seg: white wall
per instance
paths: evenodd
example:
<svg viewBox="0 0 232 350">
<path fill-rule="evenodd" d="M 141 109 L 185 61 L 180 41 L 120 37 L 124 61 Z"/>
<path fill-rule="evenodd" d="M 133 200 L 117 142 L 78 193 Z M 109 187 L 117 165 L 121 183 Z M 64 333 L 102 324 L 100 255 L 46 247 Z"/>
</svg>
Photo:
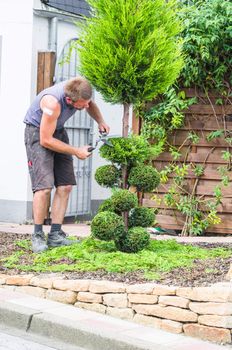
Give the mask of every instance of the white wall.
<svg viewBox="0 0 232 350">
<path fill-rule="evenodd" d="M 27 175 L 26 156 L 24 147 L 23 136 L 24 127 L 23 120 L 26 110 L 30 102 L 31 76 L 32 29 L 33 21 L 32 0 L 0 0 L 0 36 L 2 36 L 1 80 L 0 101 L 1 130 L 0 145 L 1 172 L 0 173 L 0 200 L 26 201 L 27 193 Z"/>
</svg>

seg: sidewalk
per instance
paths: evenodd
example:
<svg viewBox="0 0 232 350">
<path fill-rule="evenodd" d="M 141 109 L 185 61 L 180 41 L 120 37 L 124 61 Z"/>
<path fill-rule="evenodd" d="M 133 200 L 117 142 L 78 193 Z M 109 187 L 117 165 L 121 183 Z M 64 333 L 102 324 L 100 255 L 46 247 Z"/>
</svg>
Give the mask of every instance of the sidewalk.
<svg viewBox="0 0 232 350">
<path fill-rule="evenodd" d="M 182 237 L 178 236 L 162 235 L 151 234 L 151 238 L 160 240 L 169 239 L 175 239 L 179 242 L 185 242 L 192 243 L 197 242 L 220 243 L 232 243 L 232 236 L 223 236 L 219 235 L 210 237 L 210 236 L 203 237 L 205 236 Z M 23 234 L 32 234 L 33 230 L 33 225 L 30 225 L 0 222 L 0 232 L 10 233 Z M 69 235 L 81 237 L 86 237 L 90 235 L 91 231 L 90 225 L 82 224 L 64 224 L 62 227 L 64 231 Z M 45 225 L 43 227 L 46 234 L 50 231 L 50 226 Z"/>
<path fill-rule="evenodd" d="M 0 326 L 5 326 L 12 327 L 36 336 L 44 336 L 54 341 L 59 340 L 67 344 L 67 350 L 74 346 L 77 346 L 87 350 L 173 350 L 219 350 L 232 349 L 231 345 L 223 346 L 180 335 L 168 333 L 154 328 L 142 326 L 135 323 L 114 318 L 104 315 L 51 301 L 0 288 Z"/>
</svg>

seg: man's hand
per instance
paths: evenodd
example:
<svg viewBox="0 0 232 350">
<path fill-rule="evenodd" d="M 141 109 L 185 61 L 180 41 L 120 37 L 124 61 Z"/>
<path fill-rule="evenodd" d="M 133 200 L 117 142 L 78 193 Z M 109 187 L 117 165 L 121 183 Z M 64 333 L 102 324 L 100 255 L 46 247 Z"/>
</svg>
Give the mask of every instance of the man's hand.
<svg viewBox="0 0 232 350">
<path fill-rule="evenodd" d="M 106 132 L 108 134 L 110 130 L 110 127 L 104 122 L 102 122 L 98 124 L 99 131 L 102 132 Z"/>
<path fill-rule="evenodd" d="M 76 151 L 75 156 L 80 159 L 83 160 L 89 157 L 92 153 L 87 150 L 91 147 L 88 145 L 84 146 L 81 147 L 77 148 L 76 147 Z"/>
</svg>

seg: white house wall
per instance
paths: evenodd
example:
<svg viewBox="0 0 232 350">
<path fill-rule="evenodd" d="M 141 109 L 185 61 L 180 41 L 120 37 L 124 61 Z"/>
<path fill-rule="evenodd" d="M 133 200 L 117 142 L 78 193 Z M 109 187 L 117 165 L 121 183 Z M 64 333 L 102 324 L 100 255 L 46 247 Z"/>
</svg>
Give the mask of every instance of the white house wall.
<svg viewBox="0 0 232 350">
<path fill-rule="evenodd" d="M 31 80 L 31 63 L 32 41 L 32 24 L 33 26 L 32 0 L 0 0 L 0 35 L 2 38 L 1 61 L 0 104 L 1 126 L 0 149 L 1 168 L 0 177 L 0 221 L 12 221 L 19 222 L 25 219 L 27 210 L 27 172 L 26 159 L 23 138 L 24 127 L 22 120 L 26 110 L 30 102 Z"/>
<path fill-rule="evenodd" d="M 33 8 L 42 9 L 40 0 L 0 0 L 0 39 L 1 43 L 0 52 L 0 107 L 1 123 L 0 152 L 1 165 L 0 186 L 0 221 L 22 223 L 32 218 L 32 197 L 29 174 L 28 176 L 26 154 L 24 144 L 24 127 L 23 120 L 25 113 L 36 94 L 37 82 L 37 61 L 38 51 L 45 51 L 49 49 L 49 19 L 33 13 Z M 121 128 L 122 110 L 121 106 L 113 106 L 104 102 L 100 94 L 96 93 L 95 99 L 106 121 L 110 125 L 112 134 L 121 134 Z M 100 158 L 98 151 L 94 151 L 92 162 L 92 193 L 91 197 L 93 212 L 101 200 L 109 197 L 110 191 L 99 186 L 94 179 L 94 174 L 97 168 L 106 162 Z M 78 29 L 74 23 L 58 20 L 57 50 L 58 58 L 64 46 L 69 40 L 78 36 Z M 98 138 L 98 129 L 95 122 L 94 127 L 94 139 Z"/>
</svg>

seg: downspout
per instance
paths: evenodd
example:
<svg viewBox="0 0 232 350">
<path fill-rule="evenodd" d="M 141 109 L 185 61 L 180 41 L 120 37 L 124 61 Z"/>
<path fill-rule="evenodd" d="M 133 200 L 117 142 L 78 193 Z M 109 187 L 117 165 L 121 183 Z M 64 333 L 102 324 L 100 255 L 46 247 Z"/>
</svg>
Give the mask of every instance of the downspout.
<svg viewBox="0 0 232 350">
<path fill-rule="evenodd" d="M 51 51 L 57 53 L 57 33 L 58 23 L 58 19 L 57 17 L 53 17 L 50 19 L 49 28 L 49 41 L 48 45 L 49 51 Z"/>
<path fill-rule="evenodd" d="M 57 40 L 58 22 L 58 17 L 52 17 L 49 22 L 49 35 L 48 50 L 55 53 L 55 59 L 56 61 L 57 53 Z M 53 81 L 55 84 L 55 76 L 53 76 Z"/>
<path fill-rule="evenodd" d="M 58 23 L 58 19 L 57 17 L 53 17 L 49 20 L 49 24 L 48 43 L 48 50 L 55 53 L 55 57 L 54 58 L 56 63 L 57 51 L 57 35 Z M 50 196 L 47 211 L 47 216 L 44 221 L 44 224 L 49 225 L 51 224 L 51 194 Z M 54 85 L 56 80 L 55 74 L 55 71 L 54 69 L 53 81 Z"/>
</svg>

